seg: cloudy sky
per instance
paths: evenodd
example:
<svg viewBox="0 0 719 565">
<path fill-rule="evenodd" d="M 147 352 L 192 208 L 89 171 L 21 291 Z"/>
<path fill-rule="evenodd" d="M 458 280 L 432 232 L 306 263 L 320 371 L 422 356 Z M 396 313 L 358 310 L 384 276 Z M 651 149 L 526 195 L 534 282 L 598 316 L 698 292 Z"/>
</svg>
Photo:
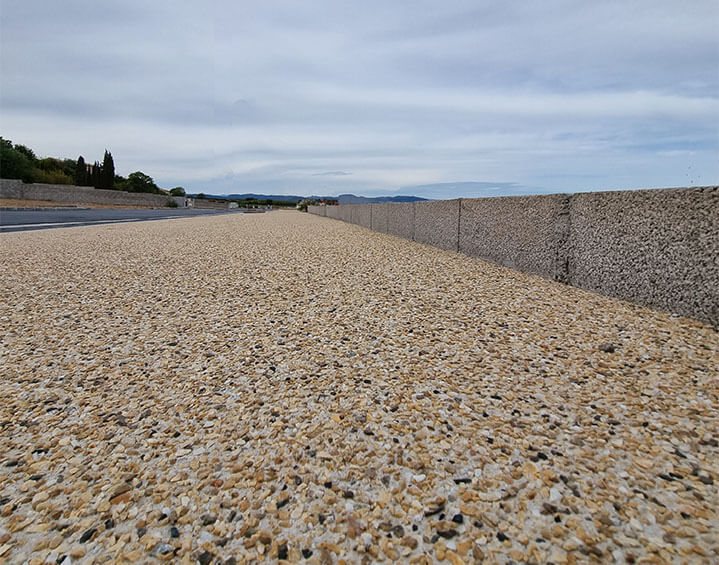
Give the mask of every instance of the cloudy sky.
<svg viewBox="0 0 719 565">
<path fill-rule="evenodd" d="M 105 147 L 112 151 L 119 174 L 142 170 L 163 187 L 177 186 L 214 194 L 252 192 L 295 194 L 415 194 L 432 198 L 718 184 L 719 176 L 719 3 L 715 0 L 525 1 L 463 0 L 191 1 L 1 0 L 0 136 L 31 147 L 40 155 L 101 160 Z"/>
</svg>

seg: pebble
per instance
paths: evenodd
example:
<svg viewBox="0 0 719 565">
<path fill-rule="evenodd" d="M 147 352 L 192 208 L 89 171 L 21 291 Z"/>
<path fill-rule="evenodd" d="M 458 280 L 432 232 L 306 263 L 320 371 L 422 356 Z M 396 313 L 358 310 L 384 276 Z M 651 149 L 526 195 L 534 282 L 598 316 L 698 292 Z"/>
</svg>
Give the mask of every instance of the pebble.
<svg viewBox="0 0 719 565">
<path fill-rule="evenodd" d="M 469 258 L 316 216 L 282 212 L 0 234 L 0 332 L 3 454 L 0 463 L 0 560 L 10 563 L 43 562 L 52 551 L 56 560 L 218 562 L 291 561 L 432 563 L 442 555 L 448 562 L 583 562 L 588 560 L 717 562 L 719 426 L 718 333 L 704 324 L 589 293 Z"/>
</svg>

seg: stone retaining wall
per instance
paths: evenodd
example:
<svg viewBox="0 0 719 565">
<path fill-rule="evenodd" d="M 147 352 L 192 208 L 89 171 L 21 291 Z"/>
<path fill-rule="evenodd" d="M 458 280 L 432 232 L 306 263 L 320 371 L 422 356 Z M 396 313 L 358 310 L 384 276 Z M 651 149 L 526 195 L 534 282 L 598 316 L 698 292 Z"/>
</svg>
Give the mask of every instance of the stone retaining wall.
<svg viewBox="0 0 719 565">
<path fill-rule="evenodd" d="M 719 186 L 707 187 L 600 192 L 401 203 L 309 207 L 310 212 L 368 227 L 374 230 L 442 248 L 461 252 L 526 272 L 639 304 L 699 319 L 719 327 Z"/>
<path fill-rule="evenodd" d="M 0 198 L 10 199 L 51 201 L 61 203 L 79 203 L 130 206 L 166 207 L 169 198 L 175 198 L 163 195 L 144 193 L 135 193 L 113 190 L 100 189 L 70 185 L 45 184 L 41 183 L 26 184 L 19 180 L 7 179 L 0 179 Z M 184 206 L 184 198 L 176 198 L 179 206 Z"/>
</svg>

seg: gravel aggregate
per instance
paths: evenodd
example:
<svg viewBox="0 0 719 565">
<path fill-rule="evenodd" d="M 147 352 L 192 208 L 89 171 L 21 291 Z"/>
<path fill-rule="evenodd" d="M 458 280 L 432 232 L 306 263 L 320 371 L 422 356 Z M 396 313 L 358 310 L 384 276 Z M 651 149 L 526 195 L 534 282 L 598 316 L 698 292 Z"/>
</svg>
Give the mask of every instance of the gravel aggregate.
<svg viewBox="0 0 719 565">
<path fill-rule="evenodd" d="M 308 214 L 280 211 L 261 215 L 232 215 L 0 235 L 0 392 L 0 562 L 33 564 L 173 561 L 183 563 L 305 562 L 318 564 L 383 562 L 444 563 L 716 563 L 719 559 L 719 411 L 719 338 L 715 329 L 701 323 L 586 292 L 464 256 Z"/>
</svg>

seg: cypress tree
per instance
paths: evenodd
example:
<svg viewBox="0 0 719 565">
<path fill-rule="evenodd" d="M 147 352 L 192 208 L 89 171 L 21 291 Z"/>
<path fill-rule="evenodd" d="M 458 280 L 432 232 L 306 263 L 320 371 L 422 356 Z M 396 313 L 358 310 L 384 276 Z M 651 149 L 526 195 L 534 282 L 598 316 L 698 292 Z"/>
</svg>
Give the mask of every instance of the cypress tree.
<svg viewBox="0 0 719 565">
<path fill-rule="evenodd" d="M 109 151 L 105 150 L 100 176 L 101 178 L 100 182 L 101 188 L 112 189 L 114 184 L 115 173 L 114 162 L 111 154 Z"/>
<path fill-rule="evenodd" d="M 85 186 L 87 181 L 87 166 L 82 155 L 80 155 L 77 161 L 75 169 L 74 181 L 77 186 Z"/>
<path fill-rule="evenodd" d="M 101 166 L 96 160 L 92 167 L 92 185 L 96 188 L 101 188 Z"/>
</svg>

